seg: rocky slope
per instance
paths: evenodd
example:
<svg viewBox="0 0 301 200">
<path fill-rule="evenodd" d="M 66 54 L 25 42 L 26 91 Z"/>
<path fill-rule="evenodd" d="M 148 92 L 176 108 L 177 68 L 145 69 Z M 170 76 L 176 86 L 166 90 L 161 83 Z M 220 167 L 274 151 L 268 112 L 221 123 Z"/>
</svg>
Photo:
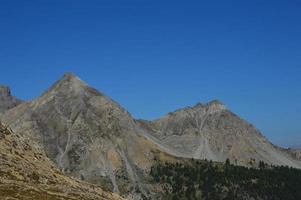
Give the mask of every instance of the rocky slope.
<svg viewBox="0 0 301 200">
<path fill-rule="evenodd" d="M 295 148 L 297 149 L 292 148 L 294 149 L 288 149 L 288 152 L 296 159 L 301 161 L 301 148 Z"/>
<path fill-rule="evenodd" d="M 215 161 L 225 161 L 228 157 L 234 164 L 241 165 L 253 165 L 257 166 L 260 160 L 273 165 L 286 165 L 298 168 L 301 168 L 301 163 L 297 161 L 288 153 L 273 145 L 254 127 L 231 112 L 219 101 L 215 100 L 207 104 L 198 104 L 193 107 L 189 107 L 175 111 L 157 120 L 151 121 L 139 121 L 141 127 L 162 142 L 164 146 L 179 152 L 188 157 L 190 156 L 196 159 L 207 159 Z"/>
<path fill-rule="evenodd" d="M 0 86 L 0 113 L 1 113 L 16 106 L 22 102 L 22 101 L 13 96 L 12 95 L 9 87 L 1 85 Z"/>
<path fill-rule="evenodd" d="M 160 147 L 144 137 L 138 129 L 129 113 L 108 97 L 104 95 L 92 88 L 72 74 L 66 74 L 40 97 L 32 101 L 24 103 L 8 111 L 4 115 L 4 121 L 9 124 L 14 131 L 20 132 L 36 141 L 44 147 L 45 151 L 51 160 L 53 160 L 62 172 L 73 177 L 110 188 L 115 192 L 121 193 L 130 198 L 134 194 L 137 199 L 140 195 L 148 196 L 150 192 L 147 183 L 143 181 L 147 175 L 149 170 L 153 163 L 156 152 L 161 152 Z"/>
<path fill-rule="evenodd" d="M 28 139 L 19 134 L 14 133 L 0 122 L 0 195 L 1 199 L 20 199 L 24 200 L 28 199 L 41 200 L 59 200 L 92 199 L 115 200 L 122 199 L 116 194 L 111 194 L 93 185 L 69 178 L 62 174 L 46 156 L 43 150 L 31 140 Z"/>
<path fill-rule="evenodd" d="M 300 168 L 301 164 L 288 153 L 277 148 L 271 144 L 252 126 L 231 112 L 220 102 L 214 101 L 206 105 L 202 104 L 178 110 L 154 121 L 134 120 L 127 111 L 111 99 L 88 85 L 77 77 L 72 74 L 67 73 L 41 96 L 29 102 L 24 102 L 19 105 L 8 110 L 3 114 L 2 119 L 16 132 L 20 133 L 38 143 L 45 151 L 47 155 L 63 173 L 76 178 L 101 185 L 130 199 L 137 199 L 145 197 L 152 198 L 157 189 L 150 182 L 149 172 L 152 166 L 160 160 L 173 162 L 186 158 L 207 159 L 224 162 L 226 158 L 230 158 L 232 163 L 239 165 L 251 165 L 256 166 L 260 159 L 273 165 L 287 165 Z"/>
</svg>

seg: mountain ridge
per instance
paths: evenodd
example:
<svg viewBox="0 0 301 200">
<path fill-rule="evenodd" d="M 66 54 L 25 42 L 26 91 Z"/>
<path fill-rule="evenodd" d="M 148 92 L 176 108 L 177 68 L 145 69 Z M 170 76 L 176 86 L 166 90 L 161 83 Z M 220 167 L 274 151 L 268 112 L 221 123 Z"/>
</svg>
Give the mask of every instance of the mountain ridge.
<svg viewBox="0 0 301 200">
<path fill-rule="evenodd" d="M 253 126 L 233 113 L 220 101 L 214 100 L 205 104 L 200 103 L 177 110 L 152 121 L 134 119 L 128 111 L 109 97 L 90 86 L 72 73 L 66 73 L 40 96 L 30 101 L 22 103 L 8 110 L 3 114 L 2 118 L 15 132 L 19 132 L 37 142 L 43 147 L 47 155 L 63 173 L 75 178 L 102 185 L 130 199 L 141 199 L 145 197 L 151 198 L 155 190 L 153 186 L 149 185 L 149 172 L 152 166 L 159 161 L 173 161 L 190 158 L 199 159 L 205 159 L 222 162 L 229 158 L 232 164 L 256 167 L 261 160 L 269 164 L 278 165 L 288 165 L 301 169 L 301 162 L 297 160 L 289 153 L 281 149 L 276 148 Z"/>
</svg>

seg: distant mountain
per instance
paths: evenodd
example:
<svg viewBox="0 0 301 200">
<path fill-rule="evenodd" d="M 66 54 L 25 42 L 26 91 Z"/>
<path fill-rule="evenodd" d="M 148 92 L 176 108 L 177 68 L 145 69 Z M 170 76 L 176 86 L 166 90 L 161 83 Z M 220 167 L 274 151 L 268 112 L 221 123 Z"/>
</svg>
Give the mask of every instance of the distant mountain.
<svg viewBox="0 0 301 200">
<path fill-rule="evenodd" d="M 198 104 L 192 107 L 180 109 L 154 121 L 136 120 L 123 108 L 109 97 L 89 86 L 73 74 L 67 73 L 39 97 L 31 101 L 24 102 L 6 111 L 1 118 L 15 131 L 36 142 L 43 147 L 47 155 L 63 173 L 76 178 L 101 185 L 130 199 L 137 199 L 147 197 L 155 199 L 154 194 L 161 190 L 151 183 L 150 169 L 159 162 L 177 162 L 188 158 L 212 160 L 222 162 L 229 158 L 232 164 L 257 167 L 260 160 L 269 164 L 278 165 L 287 165 L 301 169 L 301 162 L 296 159 L 288 152 L 271 144 L 257 129 L 231 112 L 220 101 L 213 101 L 207 104 Z"/>
<path fill-rule="evenodd" d="M 0 113 L 10 109 L 16 106 L 22 102 L 22 101 L 13 96 L 12 95 L 9 87 L 7 86 L 0 85 Z"/>
<path fill-rule="evenodd" d="M 187 107 L 170 113 L 162 118 L 152 121 L 139 121 L 141 127 L 163 143 L 162 144 L 170 149 L 176 150 L 186 157 L 192 157 L 196 159 L 207 159 L 215 161 L 224 161 L 228 158 L 235 164 L 244 166 L 251 165 L 257 166 L 260 160 L 273 165 L 286 165 L 300 168 L 301 163 L 292 158 L 288 153 L 270 143 L 256 128 L 239 117 L 226 108 L 227 107 L 217 100 L 215 100 L 207 104 L 203 104 L 199 103 L 192 107 Z"/>
<path fill-rule="evenodd" d="M 55 200 L 69 200 L 74 199 L 97 200 L 122 200 L 117 194 L 113 194 L 104 191 L 98 187 L 90 184 L 67 177 L 60 172 L 50 160 L 46 156 L 43 150 L 35 143 L 19 134 L 14 133 L 0 122 L 0 195 L 1 199 L 18 199 L 27 200 L 31 199 L 38 200 L 44 200 L 48 199 Z"/>
</svg>

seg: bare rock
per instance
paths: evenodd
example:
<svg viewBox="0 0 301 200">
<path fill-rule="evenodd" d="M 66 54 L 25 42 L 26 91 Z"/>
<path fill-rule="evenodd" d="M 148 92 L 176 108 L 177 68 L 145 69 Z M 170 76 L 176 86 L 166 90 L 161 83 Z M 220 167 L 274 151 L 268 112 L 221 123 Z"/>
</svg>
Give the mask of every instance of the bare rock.
<svg viewBox="0 0 301 200">
<path fill-rule="evenodd" d="M 22 103 L 22 101 L 13 96 L 12 95 L 9 87 L 7 86 L 0 85 L 0 113 L 10 109 Z"/>
<path fill-rule="evenodd" d="M 100 185 L 131 199 L 142 199 L 146 197 L 152 198 L 156 192 L 149 181 L 149 170 L 159 160 L 175 162 L 185 158 L 206 159 L 223 162 L 229 157 L 233 164 L 255 166 L 260 160 L 275 165 L 285 165 L 300 168 L 301 163 L 289 153 L 273 145 L 253 126 L 234 114 L 223 104 L 217 100 L 205 104 L 199 103 L 194 106 L 180 109 L 154 121 L 136 120 L 123 108 L 112 99 L 88 85 L 74 74 L 67 73 L 39 97 L 31 101 L 23 103 L 5 112 L 2 117 L 3 121 L 11 126 L 12 130 L 23 135 L 41 146 L 47 155 L 63 173 L 75 178 Z M 39 159 L 39 155 L 35 155 L 35 159 Z M 38 181 L 45 182 L 44 178 Z"/>
<path fill-rule="evenodd" d="M 41 148 L 31 140 L 26 138 L 21 135 L 11 132 L 11 130 L 0 122 L 0 134 L 6 134 L 5 138 L 0 138 L 0 193 L 1 199 L 34 199 L 39 200 L 52 199 L 69 200 L 73 199 L 98 200 L 100 199 L 105 200 L 119 200 L 123 199 L 117 195 L 106 192 L 97 186 L 80 181 L 67 177 L 60 172 L 54 165 L 51 160 L 47 158 L 42 148 Z M 29 145 L 32 148 L 28 148 Z"/>
<path fill-rule="evenodd" d="M 242 119 L 227 109 L 225 105 L 217 100 L 205 104 L 199 103 L 192 107 L 187 107 L 168 114 L 159 119 L 152 121 L 137 121 L 145 131 L 150 133 L 161 142 L 165 146 L 171 150 L 179 152 L 185 157 L 192 157 L 196 159 L 205 159 L 223 162 L 229 157 L 233 164 L 248 166 L 256 166 L 260 160 L 270 164 L 277 165 L 286 165 L 298 168 L 301 168 L 301 162 L 297 160 L 291 154 L 272 144 L 252 125 Z"/>
</svg>

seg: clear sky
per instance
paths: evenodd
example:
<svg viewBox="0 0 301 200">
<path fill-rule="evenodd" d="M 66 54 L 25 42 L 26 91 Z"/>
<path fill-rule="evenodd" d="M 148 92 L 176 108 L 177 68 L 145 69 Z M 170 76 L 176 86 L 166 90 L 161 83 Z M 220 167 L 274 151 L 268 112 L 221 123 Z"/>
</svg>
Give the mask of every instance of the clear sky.
<svg viewBox="0 0 301 200">
<path fill-rule="evenodd" d="M 116 100 L 136 118 L 153 119 L 161 116 L 170 111 L 200 102 L 207 102 L 213 99 L 218 99 L 225 103 L 230 109 L 256 126 L 274 143 L 282 145 L 301 144 L 301 4 L 299 0 L 289 0 L 205 1 L 198 1 L 130 0 L 126 1 L 116 0 L 38 0 L 19 1 L 11 0 L 0 0 L 0 84 L 10 85 L 14 94 L 23 99 L 31 99 L 39 95 L 67 71 L 73 72 L 94 87 Z"/>
</svg>

